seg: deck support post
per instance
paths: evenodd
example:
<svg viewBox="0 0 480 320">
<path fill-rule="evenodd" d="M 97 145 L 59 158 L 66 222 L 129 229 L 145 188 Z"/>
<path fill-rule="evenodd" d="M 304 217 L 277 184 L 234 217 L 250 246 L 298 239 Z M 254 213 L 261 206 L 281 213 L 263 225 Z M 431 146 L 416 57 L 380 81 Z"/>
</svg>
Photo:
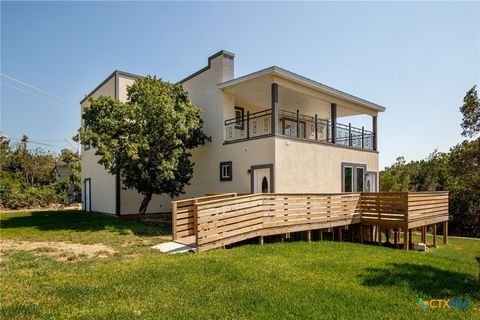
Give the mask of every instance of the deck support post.
<svg viewBox="0 0 480 320">
<path fill-rule="evenodd" d="M 433 224 L 432 228 L 433 242 L 433 247 L 436 247 L 436 232 L 437 234 L 436 226 L 437 228 L 436 224 Z"/>
<path fill-rule="evenodd" d="M 409 246 L 413 244 L 412 241 L 412 229 L 409 229 L 408 232 L 408 244 Z"/>
<path fill-rule="evenodd" d="M 323 241 L 323 230 L 319 230 L 319 237 L 320 241 Z"/>
<path fill-rule="evenodd" d="M 311 242 L 311 230 L 308 230 L 307 233 L 307 241 L 310 242 Z"/>
<path fill-rule="evenodd" d="M 397 247 L 398 241 L 398 228 L 394 228 L 394 246 Z"/>
<path fill-rule="evenodd" d="M 342 242 L 342 229 L 339 228 L 337 229 L 338 231 L 339 242 Z"/>
<path fill-rule="evenodd" d="M 422 226 L 421 233 L 421 241 L 422 243 L 426 243 L 426 226 Z"/>
<path fill-rule="evenodd" d="M 261 234 L 261 236 L 259 236 L 259 243 L 260 245 L 264 245 L 264 238 Z"/>
<path fill-rule="evenodd" d="M 360 224 L 360 243 L 363 243 L 364 241 L 364 229 L 362 224 Z"/>
<path fill-rule="evenodd" d="M 172 223 L 172 239 L 173 241 L 177 239 L 177 204 L 176 202 L 172 202 L 172 219 L 171 217 Z"/>
<path fill-rule="evenodd" d="M 371 224 L 371 226 L 369 226 L 369 232 L 370 240 L 373 244 L 374 240 L 374 228 Z"/>
<path fill-rule="evenodd" d="M 378 245 L 381 246 L 382 244 L 382 229 L 378 226 L 377 225 L 378 239 Z"/>
<path fill-rule="evenodd" d="M 444 221 L 443 224 L 443 243 L 445 246 L 448 242 L 448 221 Z"/>
<path fill-rule="evenodd" d="M 409 250 L 409 240 L 408 236 L 409 234 L 405 228 L 403 228 L 403 249 L 407 251 Z"/>
<path fill-rule="evenodd" d="M 386 228 L 388 229 L 385 229 L 386 237 L 386 243 L 389 243 L 390 237 L 390 229 Z"/>
</svg>

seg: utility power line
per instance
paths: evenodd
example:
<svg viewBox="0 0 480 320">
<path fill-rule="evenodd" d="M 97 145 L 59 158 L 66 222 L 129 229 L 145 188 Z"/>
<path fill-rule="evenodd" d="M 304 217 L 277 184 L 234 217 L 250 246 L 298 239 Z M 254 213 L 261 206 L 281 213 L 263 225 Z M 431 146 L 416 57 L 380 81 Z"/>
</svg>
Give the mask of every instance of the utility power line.
<svg viewBox="0 0 480 320">
<path fill-rule="evenodd" d="M 56 101 L 48 97 L 37 94 L 33 92 L 30 92 L 12 85 L 6 82 L 2 81 L 3 84 L 8 86 L 12 88 L 27 94 L 43 99 L 47 100 L 58 105 L 62 106 L 65 104 L 58 101 Z"/>
<path fill-rule="evenodd" d="M 25 82 L 19 80 L 13 77 L 12 77 L 0 72 L 0 75 L 3 77 L 18 83 L 22 85 L 38 91 L 42 93 L 52 97 L 62 99 L 63 101 L 63 98 L 57 95 L 51 93 L 42 89 L 29 84 Z"/>
</svg>

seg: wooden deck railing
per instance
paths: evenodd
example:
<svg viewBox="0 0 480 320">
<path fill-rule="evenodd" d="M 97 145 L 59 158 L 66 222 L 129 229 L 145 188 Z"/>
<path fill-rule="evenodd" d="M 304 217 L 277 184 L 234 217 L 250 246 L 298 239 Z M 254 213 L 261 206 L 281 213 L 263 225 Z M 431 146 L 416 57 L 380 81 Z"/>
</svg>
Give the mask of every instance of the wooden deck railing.
<svg viewBox="0 0 480 320">
<path fill-rule="evenodd" d="M 227 193 L 225 194 L 211 195 L 203 197 L 174 201 L 172 203 L 172 236 L 173 240 L 184 237 L 196 235 L 195 234 L 194 204 L 219 199 L 236 197 L 238 195 L 235 193 Z"/>
<path fill-rule="evenodd" d="M 393 192 L 391 193 L 349 193 L 327 194 L 258 194 L 238 196 L 234 194 L 227 194 L 177 201 L 172 204 L 173 237 L 195 236 L 197 251 L 205 251 L 255 237 L 344 226 L 357 223 L 396 228 L 401 227 L 407 229 L 448 220 L 448 192 L 425 192 L 419 193 Z"/>
<path fill-rule="evenodd" d="M 361 193 L 343 193 L 341 194 L 259 194 L 209 201 L 196 204 L 197 226 L 197 237 L 196 242 L 198 251 L 203 251 L 223 246 L 254 237 L 340 226 L 360 222 L 360 215 L 358 209 L 358 203 Z"/>
</svg>

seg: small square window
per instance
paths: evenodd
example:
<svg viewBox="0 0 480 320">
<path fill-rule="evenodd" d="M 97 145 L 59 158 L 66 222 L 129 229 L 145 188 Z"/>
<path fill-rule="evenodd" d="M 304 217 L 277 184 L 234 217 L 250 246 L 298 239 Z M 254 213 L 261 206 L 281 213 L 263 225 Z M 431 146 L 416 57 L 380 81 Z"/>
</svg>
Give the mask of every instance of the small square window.
<svg viewBox="0 0 480 320">
<path fill-rule="evenodd" d="M 236 117 L 235 124 L 235 128 L 244 130 L 244 108 L 236 106 L 235 107 L 235 119 Z"/>
<path fill-rule="evenodd" d="M 232 181 L 232 161 L 228 161 L 226 162 L 220 162 L 220 181 Z"/>
</svg>

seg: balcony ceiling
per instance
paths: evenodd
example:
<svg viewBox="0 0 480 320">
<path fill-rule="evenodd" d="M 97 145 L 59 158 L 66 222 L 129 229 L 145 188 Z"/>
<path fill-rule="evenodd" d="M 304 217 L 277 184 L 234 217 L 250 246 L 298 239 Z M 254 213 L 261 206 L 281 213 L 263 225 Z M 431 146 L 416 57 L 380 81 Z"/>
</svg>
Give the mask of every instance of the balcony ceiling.
<svg viewBox="0 0 480 320">
<path fill-rule="evenodd" d="M 313 81 L 286 71 L 277 67 L 273 67 L 242 77 L 238 78 L 219 84 L 218 87 L 228 93 L 232 93 L 235 97 L 236 102 L 254 105 L 263 109 L 267 109 L 271 108 L 271 84 L 275 82 L 279 84 L 279 108 L 293 111 L 299 109 L 302 114 L 317 114 L 322 118 L 328 118 L 330 114 L 330 103 L 337 103 L 337 116 L 341 117 L 365 114 L 374 115 L 385 110 L 383 107 L 350 95 L 329 87 L 330 91 L 320 86 L 320 84 Z"/>
</svg>

